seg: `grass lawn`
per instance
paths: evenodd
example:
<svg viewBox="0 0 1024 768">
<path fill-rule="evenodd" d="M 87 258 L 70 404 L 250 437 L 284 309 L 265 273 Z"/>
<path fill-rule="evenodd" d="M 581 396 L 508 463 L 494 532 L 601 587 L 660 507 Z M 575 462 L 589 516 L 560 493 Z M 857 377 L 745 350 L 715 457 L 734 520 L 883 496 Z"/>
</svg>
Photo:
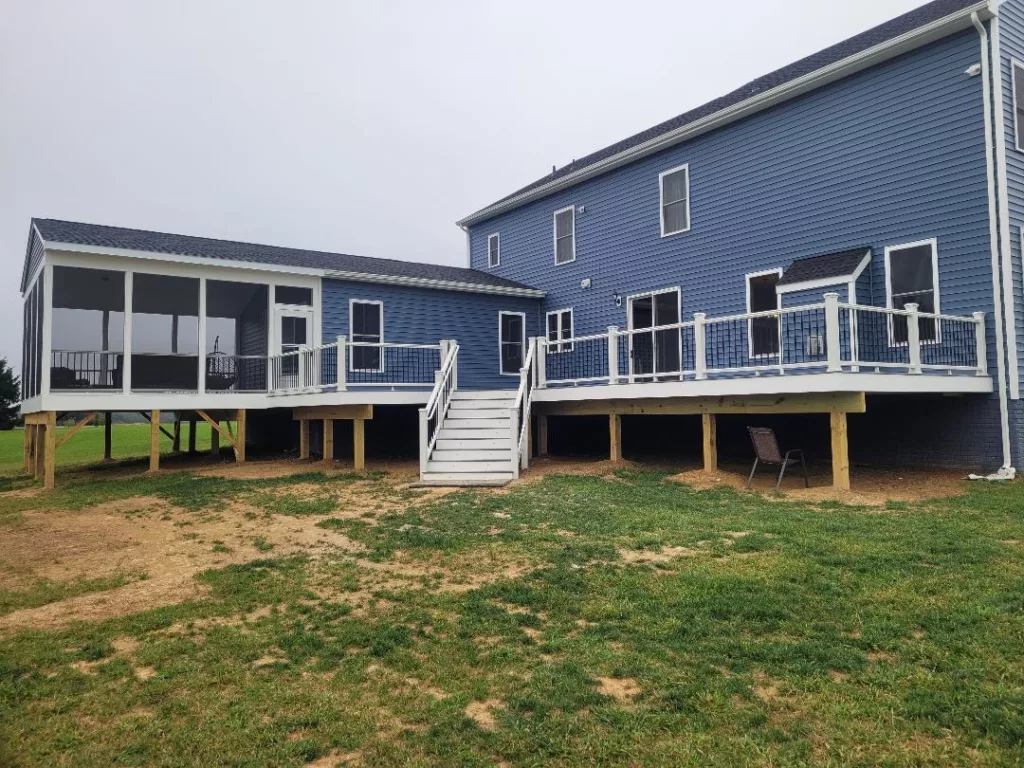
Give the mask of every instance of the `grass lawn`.
<svg viewBox="0 0 1024 768">
<path fill-rule="evenodd" d="M 1024 483 L 973 486 L 961 497 L 877 509 L 794 503 L 723 489 L 697 492 L 650 471 L 629 468 L 604 478 L 551 476 L 502 491 L 435 493 L 401 487 L 390 477 L 344 475 L 245 480 L 175 474 L 74 484 L 48 495 L 0 494 L 0 539 L 20 548 L 44 531 L 117 520 L 140 536 L 165 529 L 226 561 L 196 575 L 201 591 L 184 601 L 87 622 L 30 627 L 4 622 L 115 587 L 111 594 L 157 582 L 158 573 L 124 575 L 118 584 L 74 580 L 41 584 L 17 562 L 0 569 L 0 764 L 13 766 L 344 765 L 1019 765 L 1024 759 Z"/>
<path fill-rule="evenodd" d="M 104 431 L 101 423 L 84 427 L 57 451 L 57 466 L 72 466 L 100 461 L 103 457 Z M 112 451 L 114 459 L 125 459 L 149 456 L 150 424 L 115 424 L 112 428 Z M 0 431 L 0 474 L 9 474 L 22 469 L 24 434 L 22 428 L 8 431 Z M 197 426 L 197 449 L 208 450 L 210 445 L 210 426 L 201 421 Z M 182 448 L 188 448 L 188 423 L 182 423 Z M 162 435 L 161 440 L 162 451 L 169 452 L 172 444 L 170 439 Z M 58 427 L 58 440 L 70 428 Z M 171 424 L 164 424 L 165 428 L 172 433 Z"/>
</svg>

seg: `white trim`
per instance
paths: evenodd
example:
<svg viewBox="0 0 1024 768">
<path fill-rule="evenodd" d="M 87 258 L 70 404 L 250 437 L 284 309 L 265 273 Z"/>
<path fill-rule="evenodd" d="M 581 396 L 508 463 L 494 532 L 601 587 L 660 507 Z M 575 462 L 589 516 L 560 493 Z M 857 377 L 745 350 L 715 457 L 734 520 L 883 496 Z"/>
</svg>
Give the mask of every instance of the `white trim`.
<svg viewBox="0 0 1024 768">
<path fill-rule="evenodd" d="M 698 120 L 557 179 L 486 207 L 457 222 L 461 226 L 474 224 L 576 184 L 700 135 L 828 84 L 956 32 L 971 28 L 971 13 L 978 13 L 987 19 L 993 16 L 988 0 L 984 0 L 896 37 L 771 89 Z"/>
<path fill-rule="evenodd" d="M 872 253 L 871 249 L 867 249 L 862 260 L 850 275 L 839 275 L 777 286 L 777 293 L 783 294 L 819 288 L 826 288 L 845 284 L 850 285 L 855 283 L 870 264 Z M 853 292 L 849 295 L 853 297 Z"/>
<path fill-rule="evenodd" d="M 519 311 L 510 311 L 502 310 L 498 312 L 498 341 L 499 363 L 498 371 L 499 375 L 520 377 L 521 373 L 519 370 L 507 373 L 502 370 L 502 344 L 503 340 L 502 333 L 502 317 L 506 315 L 519 316 L 522 320 L 522 359 L 525 361 L 527 351 L 526 348 L 526 313 Z"/>
<path fill-rule="evenodd" d="M 660 235 L 662 238 L 684 233 L 690 231 L 691 227 L 690 179 L 689 168 L 689 163 L 683 164 L 659 173 L 658 179 L 659 185 L 659 205 Z M 686 228 L 666 233 L 664 211 L 665 211 L 664 190 L 664 177 L 680 171 L 685 171 L 686 177 L 685 192 L 686 208 Z"/>
<path fill-rule="evenodd" d="M 546 312 L 545 316 L 544 337 L 549 343 L 547 347 L 548 353 L 553 354 L 557 354 L 573 351 L 574 345 L 571 339 L 573 339 L 575 334 L 574 312 L 572 307 L 568 307 Z M 552 345 L 549 338 L 550 329 L 549 328 L 548 319 L 553 315 L 558 316 L 556 329 L 557 339 Z M 562 315 L 567 312 L 569 313 L 569 337 L 570 341 L 562 342 L 562 332 L 563 328 L 562 319 Z"/>
<path fill-rule="evenodd" d="M 487 264 L 488 268 L 494 268 L 499 267 L 501 263 L 500 244 L 500 232 L 495 232 L 487 236 Z M 491 243 L 492 239 L 496 241 L 496 259 L 492 264 L 491 257 Z"/>
<path fill-rule="evenodd" d="M 488 285 L 455 281 L 416 277 L 375 275 L 337 270 L 325 270 L 323 276 L 327 278 L 372 283 L 387 284 L 463 292 L 533 298 L 543 298 L 547 292 L 538 289 Z"/>
<path fill-rule="evenodd" d="M 704 380 L 670 381 L 627 384 L 540 388 L 534 391 L 533 400 L 548 402 L 594 400 L 616 400 L 759 395 L 779 395 L 840 392 L 948 394 L 967 393 L 990 393 L 994 392 L 992 379 L 987 376 L 916 375 L 892 373 L 844 373 L 818 373 L 810 375 L 743 376 L 732 378 L 711 378 Z"/>
<path fill-rule="evenodd" d="M 781 267 L 745 274 L 746 310 L 748 314 L 754 313 L 751 307 L 751 300 L 750 279 L 774 275 L 781 279 L 783 272 Z M 748 356 L 750 360 L 770 358 L 779 356 L 783 340 L 781 328 L 781 317 L 780 315 L 779 342 L 780 348 L 774 352 L 765 354 L 755 354 L 753 348 L 753 318 L 747 320 Z M 782 309 L 782 297 L 776 284 L 775 298 L 776 302 L 775 310 Z M 759 312 L 772 310 L 758 310 Z"/>
<path fill-rule="evenodd" d="M 553 212 L 553 248 L 554 262 L 556 266 L 560 266 L 573 263 L 576 259 L 575 206 L 576 205 L 570 205 L 557 210 Z M 558 260 L 558 240 L 557 219 L 559 215 L 568 211 L 572 212 L 572 231 L 571 235 L 572 241 L 572 258 L 568 260 L 560 262 Z"/>
<path fill-rule="evenodd" d="M 885 246 L 884 255 L 886 298 L 886 308 L 893 309 L 903 309 L 903 307 L 894 307 L 892 301 L 891 270 L 890 255 L 892 251 L 897 251 L 924 246 L 931 246 L 934 306 L 932 313 L 941 315 L 937 237 L 922 240 Z M 906 342 L 895 342 L 894 335 L 891 315 L 888 324 L 889 346 L 901 346 Z M 935 339 L 921 341 L 921 345 L 941 343 L 941 325 L 937 322 L 935 327 L 936 333 Z"/>
<path fill-rule="evenodd" d="M 353 318 L 354 303 L 377 305 L 380 324 L 380 337 L 378 341 L 373 343 L 384 344 L 384 302 L 380 300 L 366 299 L 351 297 L 349 303 L 348 340 L 350 344 L 359 343 L 354 341 Z M 355 368 L 353 350 L 350 345 L 348 357 L 348 371 L 353 372 L 383 372 L 385 367 L 384 349 L 380 348 L 379 368 Z"/>
<path fill-rule="evenodd" d="M 1013 103 L 1013 122 L 1014 144 L 1016 150 L 1020 152 L 1024 152 L 1024 148 L 1019 141 L 1017 102 L 1016 89 L 1017 70 L 1019 67 L 1024 75 L 1024 62 L 1012 57 L 1010 58 L 1011 78 L 1011 92 Z M 997 87 L 996 100 L 998 103 L 1001 90 L 1001 82 Z M 1003 130 L 1005 133 L 1005 123 L 1003 123 Z"/>
<path fill-rule="evenodd" d="M 1002 75 L 1002 57 L 999 18 L 991 22 L 991 47 L 997 63 L 993 73 L 994 100 L 996 131 L 996 166 L 998 190 L 1000 256 L 1002 271 L 1003 305 L 1009 379 L 1009 397 L 1015 400 L 1020 399 L 1020 373 L 1017 346 L 1015 294 L 1013 287 L 1013 270 L 1011 242 L 1011 230 L 1008 200 L 1008 183 L 1005 116 Z M 1011 86 L 1014 103 L 1014 141 L 1017 142 L 1016 119 L 1016 89 L 1012 87 L 1012 79 L 1017 65 L 1024 69 L 1024 62 L 1011 58 Z"/>
</svg>

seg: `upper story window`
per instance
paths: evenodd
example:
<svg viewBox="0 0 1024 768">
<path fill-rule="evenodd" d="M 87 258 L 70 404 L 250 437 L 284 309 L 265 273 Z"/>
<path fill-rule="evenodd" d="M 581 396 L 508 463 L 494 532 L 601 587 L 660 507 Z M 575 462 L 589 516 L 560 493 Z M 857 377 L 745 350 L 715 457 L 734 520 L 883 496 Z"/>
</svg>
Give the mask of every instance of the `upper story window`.
<svg viewBox="0 0 1024 768">
<path fill-rule="evenodd" d="M 500 237 L 499 233 L 494 233 L 488 236 L 488 267 L 492 268 L 500 265 Z"/>
<path fill-rule="evenodd" d="M 907 303 L 918 304 L 918 312 L 939 314 L 939 294 L 937 264 L 937 241 L 932 239 L 913 243 L 887 247 L 885 253 L 887 301 L 890 308 L 903 309 Z M 890 330 L 891 341 L 897 344 L 906 343 L 908 339 L 907 322 L 905 316 L 894 316 Z M 938 329 L 934 319 L 924 318 L 919 321 L 920 339 L 924 342 L 938 341 Z"/>
<path fill-rule="evenodd" d="M 548 350 L 552 352 L 565 352 L 572 351 L 573 345 L 564 341 L 573 338 L 573 312 L 572 308 L 548 312 L 546 316 L 547 330 Z"/>
<path fill-rule="evenodd" d="M 563 264 L 572 262 L 576 259 L 575 246 L 575 206 L 570 206 L 559 210 L 554 213 L 554 251 L 556 264 Z"/>
<path fill-rule="evenodd" d="M 689 231 L 690 227 L 689 180 L 688 164 L 662 172 L 659 176 L 660 186 L 660 209 L 661 237 Z"/>
<path fill-rule="evenodd" d="M 1024 64 L 1015 60 L 1012 64 L 1012 81 L 1014 112 L 1014 123 L 1015 145 L 1018 151 L 1024 152 Z"/>
</svg>

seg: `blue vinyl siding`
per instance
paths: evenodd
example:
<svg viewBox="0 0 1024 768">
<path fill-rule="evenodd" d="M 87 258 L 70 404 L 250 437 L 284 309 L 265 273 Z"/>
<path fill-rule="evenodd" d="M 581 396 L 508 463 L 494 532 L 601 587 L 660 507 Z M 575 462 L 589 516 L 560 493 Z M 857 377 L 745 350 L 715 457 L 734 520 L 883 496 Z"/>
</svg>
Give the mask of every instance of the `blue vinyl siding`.
<svg viewBox="0 0 1024 768">
<path fill-rule="evenodd" d="M 31 227 L 23 272 L 22 285 L 22 290 L 27 291 L 28 285 L 28 281 L 31 280 L 36 270 L 42 262 L 44 255 L 44 248 L 42 242 L 36 235 L 35 227 Z"/>
<path fill-rule="evenodd" d="M 1024 63 L 1024 2 L 1020 0 L 1007 0 L 999 8 L 1000 61 L 1003 93 L 1004 131 L 1007 167 L 1007 198 L 1010 228 L 1009 234 L 1015 303 L 1015 324 L 1018 361 L 1024 367 L 1024 283 L 1022 277 L 1021 229 L 1024 225 L 1024 154 L 1016 148 L 1012 70 L 1012 60 Z"/>
<path fill-rule="evenodd" d="M 830 292 L 838 293 L 840 302 L 848 302 L 848 286 L 846 281 L 834 285 L 790 292 L 781 294 L 781 306 L 785 308 L 816 304 L 824 303 L 824 294 Z"/>
<path fill-rule="evenodd" d="M 462 292 L 444 291 L 325 279 L 322 292 L 322 323 L 323 343 L 329 343 L 341 335 L 349 336 L 349 299 L 383 301 L 384 327 L 384 342 L 423 344 L 435 344 L 442 339 L 456 339 L 460 345 L 459 386 L 464 389 L 507 388 L 517 386 L 518 378 L 499 375 L 498 324 L 498 311 L 525 312 L 527 338 L 538 335 L 541 322 L 539 300 Z"/>
<path fill-rule="evenodd" d="M 942 312 L 967 315 L 992 309 L 981 79 L 963 74 L 979 58 L 979 36 L 970 29 L 766 111 L 474 226 L 471 231 L 471 266 L 485 268 L 487 234 L 501 233 L 502 263 L 494 272 L 547 290 L 546 308 L 573 306 L 577 334 L 594 333 L 610 325 L 627 326 L 626 301 L 616 308 L 614 296 L 681 286 L 684 320 L 698 311 L 719 315 L 745 311 L 745 274 L 789 264 L 794 259 L 863 246 L 871 247 L 874 255 L 862 285 L 875 287 L 859 301 L 885 302 L 884 246 L 937 237 Z M 685 163 L 690 165 L 691 231 L 660 238 L 658 173 Z M 568 205 L 576 205 L 576 262 L 555 266 L 552 240 L 552 213 Z"/>
</svg>

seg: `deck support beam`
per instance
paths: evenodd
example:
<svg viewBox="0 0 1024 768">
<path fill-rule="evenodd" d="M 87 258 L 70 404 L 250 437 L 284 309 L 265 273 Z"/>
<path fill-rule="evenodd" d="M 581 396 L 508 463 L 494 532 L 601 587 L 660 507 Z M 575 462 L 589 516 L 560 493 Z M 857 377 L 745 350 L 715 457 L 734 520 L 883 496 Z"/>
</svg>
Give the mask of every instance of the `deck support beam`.
<svg viewBox="0 0 1024 768">
<path fill-rule="evenodd" d="M 548 418 L 546 413 L 536 413 L 535 417 L 537 421 L 538 437 L 537 456 L 548 456 Z"/>
<path fill-rule="evenodd" d="M 32 453 L 32 446 L 33 428 L 31 425 L 25 424 L 23 428 L 23 469 L 27 472 L 31 469 Z"/>
<path fill-rule="evenodd" d="M 361 418 L 357 418 L 353 420 L 353 453 L 354 467 L 355 471 L 360 472 L 365 471 L 365 419 Z"/>
<path fill-rule="evenodd" d="M 159 410 L 153 410 L 150 414 L 150 426 L 151 424 L 150 437 L 149 468 L 150 473 L 159 471 L 160 455 L 160 447 L 159 443 L 161 431 Z"/>
<path fill-rule="evenodd" d="M 44 489 L 51 490 L 55 488 L 55 458 L 57 445 L 56 444 L 56 412 L 50 411 L 47 415 L 46 423 L 43 429 L 44 444 L 43 448 L 44 456 L 43 460 L 44 476 Z"/>
<path fill-rule="evenodd" d="M 622 460 L 622 434 L 621 415 L 614 412 L 609 415 L 610 456 L 611 462 L 618 462 Z"/>
<path fill-rule="evenodd" d="M 173 426 L 172 452 L 176 453 L 180 453 L 181 449 L 181 419 L 176 417 Z"/>
<path fill-rule="evenodd" d="M 831 426 L 831 442 L 833 487 L 842 490 L 849 490 L 851 486 L 850 481 L 850 470 L 847 421 L 847 412 L 834 410 L 830 412 Z"/>
<path fill-rule="evenodd" d="M 194 454 L 197 452 L 197 443 L 196 436 L 197 418 L 189 418 L 188 454 Z"/>
<path fill-rule="evenodd" d="M 716 472 L 718 468 L 717 425 L 716 415 L 712 413 L 704 413 L 701 415 L 702 421 L 703 447 L 703 456 L 704 470 L 707 472 Z"/>
<path fill-rule="evenodd" d="M 328 462 L 333 461 L 334 457 L 334 425 L 335 423 L 333 419 L 323 419 L 322 424 L 323 436 L 322 457 L 323 461 Z"/>
<path fill-rule="evenodd" d="M 310 456 L 310 421 L 307 419 L 300 419 L 300 425 L 299 456 L 301 460 L 308 460 Z"/>
<path fill-rule="evenodd" d="M 104 413 L 104 448 L 103 461 L 112 461 L 112 413 L 108 411 Z"/>
<path fill-rule="evenodd" d="M 214 457 L 219 457 L 220 438 L 223 438 L 232 449 L 237 462 L 245 462 L 245 446 L 247 427 L 246 409 L 239 409 L 233 413 L 237 428 L 233 434 L 229 423 L 221 427 L 221 416 L 214 418 L 204 411 L 196 409 L 196 414 L 211 426 L 211 447 Z"/>
</svg>

